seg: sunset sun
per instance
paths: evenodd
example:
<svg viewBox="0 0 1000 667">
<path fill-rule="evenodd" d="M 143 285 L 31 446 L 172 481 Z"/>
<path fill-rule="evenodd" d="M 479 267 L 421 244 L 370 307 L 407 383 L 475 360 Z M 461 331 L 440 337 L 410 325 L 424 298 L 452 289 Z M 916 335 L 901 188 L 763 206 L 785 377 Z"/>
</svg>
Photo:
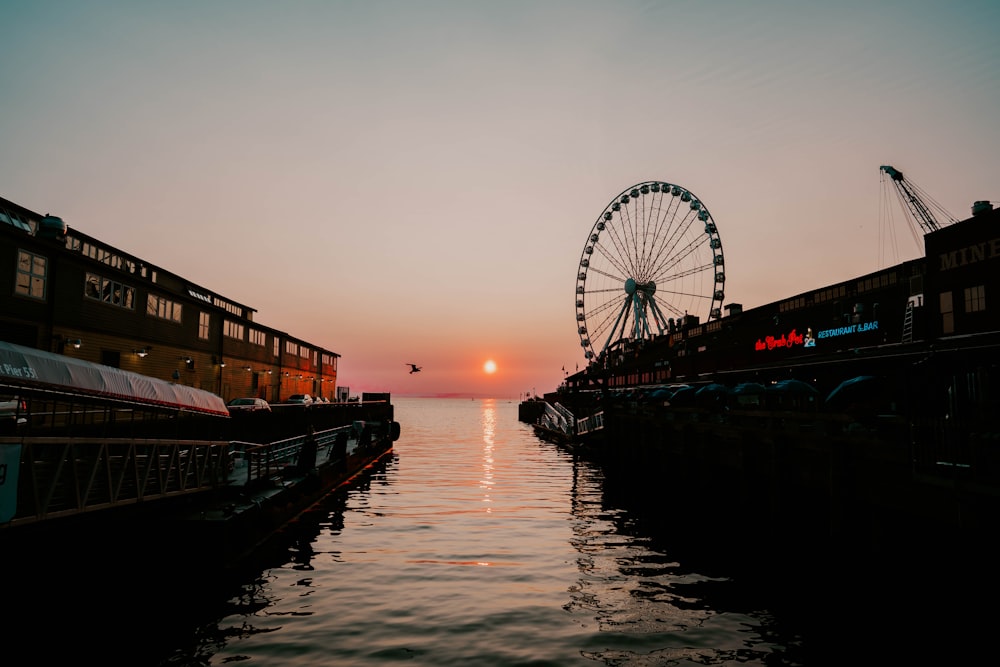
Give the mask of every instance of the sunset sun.
<svg viewBox="0 0 1000 667">
<path fill-rule="evenodd" d="M 497 370 L 497 366 L 495 362 L 491 359 L 484 362 L 483 370 L 488 374 L 493 374 Z"/>
</svg>

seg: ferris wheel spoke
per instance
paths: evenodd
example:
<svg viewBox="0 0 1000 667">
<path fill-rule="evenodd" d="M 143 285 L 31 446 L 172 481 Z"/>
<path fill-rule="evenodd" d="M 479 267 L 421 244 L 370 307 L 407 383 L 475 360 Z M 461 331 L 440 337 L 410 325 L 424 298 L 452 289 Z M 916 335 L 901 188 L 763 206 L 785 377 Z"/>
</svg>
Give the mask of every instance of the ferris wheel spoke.
<svg viewBox="0 0 1000 667">
<path fill-rule="evenodd" d="M 623 300 L 621 299 L 616 299 L 605 302 L 593 307 L 588 311 L 589 319 L 589 326 L 595 329 L 599 329 L 606 324 L 608 320 L 613 319 L 616 315 Z"/>
<path fill-rule="evenodd" d="M 675 212 L 668 207 L 661 209 L 657 209 L 658 213 L 652 234 L 653 238 L 651 249 L 649 262 L 650 266 L 655 266 L 658 262 L 657 258 L 667 253 L 666 248 L 669 243 L 658 242 L 662 239 L 670 239 L 675 232 L 673 230 L 673 223 Z M 657 193 L 661 201 L 663 197 L 663 193 Z"/>
<path fill-rule="evenodd" d="M 653 268 L 657 262 L 657 258 L 665 252 L 666 244 L 662 240 L 671 238 L 673 223 L 673 212 L 668 208 L 662 208 L 654 205 L 651 209 L 652 220 L 648 227 L 650 240 L 645 253 L 644 265 L 648 268 L 648 272 L 655 272 Z M 654 202 L 658 199 L 662 202 L 662 194 L 655 193 Z"/>
<path fill-rule="evenodd" d="M 602 297 L 607 298 L 608 296 L 619 297 L 622 293 L 622 289 L 617 287 L 615 288 L 594 289 L 585 292 L 583 295 L 595 297 Z"/>
<path fill-rule="evenodd" d="M 601 252 L 604 257 L 621 271 L 622 274 L 627 276 L 635 272 L 635 267 L 631 259 L 628 248 L 628 239 L 623 229 L 616 225 L 606 227 L 607 234 L 605 235 L 611 243 L 601 246 Z"/>
<path fill-rule="evenodd" d="M 593 315 L 595 319 L 597 331 L 602 331 L 608 328 L 609 323 L 616 317 L 620 309 L 620 305 L 626 300 L 609 301 L 593 311 Z"/>
<path fill-rule="evenodd" d="M 641 273 L 649 274 L 654 266 L 656 257 L 663 247 L 660 237 L 664 230 L 663 225 L 670 211 L 661 211 L 655 207 L 651 201 L 648 210 L 644 209 L 642 217 L 643 241 L 641 252 L 636 253 L 641 257 L 640 263 L 642 268 Z"/>
<path fill-rule="evenodd" d="M 626 279 L 623 274 L 613 274 L 598 268 L 591 268 L 590 272 L 607 278 L 615 283 L 616 287 L 611 290 L 603 290 L 606 291 L 621 292 L 621 285 L 624 285 Z"/>
<path fill-rule="evenodd" d="M 617 310 L 619 304 L 623 299 L 618 296 L 614 296 L 616 297 L 608 298 L 593 305 L 589 312 L 595 315 L 599 315 L 606 310 Z"/>
<path fill-rule="evenodd" d="M 668 318 L 664 316 L 659 306 L 658 300 L 650 299 L 650 308 L 658 327 L 660 333 L 664 332 L 668 327 Z"/>
<path fill-rule="evenodd" d="M 621 276 L 629 276 L 630 270 L 622 260 L 622 256 L 605 246 L 595 244 L 594 250 L 599 252 L 600 256 L 606 259 L 613 268 L 617 269 Z M 602 273 L 608 277 L 613 277 L 607 273 Z M 623 283 L 625 278 L 621 277 Z"/>
<path fill-rule="evenodd" d="M 672 312 L 678 316 L 688 313 L 684 310 L 675 306 L 669 301 L 663 301 L 664 305 Z M 707 299 L 703 295 L 691 294 L 687 294 L 676 292 L 666 292 L 674 296 L 691 297 L 693 301 L 698 302 L 696 301 Z"/>
<path fill-rule="evenodd" d="M 656 259 L 657 268 L 665 263 L 676 262 L 680 261 L 694 248 L 706 240 L 701 237 L 697 237 L 691 238 L 685 235 L 689 232 L 691 225 L 689 221 L 684 221 L 684 224 L 680 224 L 675 227 L 669 239 L 663 243 Z M 690 238 L 685 246 L 680 245 L 686 238 Z"/>
<path fill-rule="evenodd" d="M 641 268 L 639 264 L 638 244 L 639 232 L 637 221 L 638 217 L 634 210 L 638 205 L 638 200 L 633 198 L 633 209 L 630 209 L 627 203 L 622 204 L 619 213 L 621 232 L 615 234 L 616 246 L 622 258 L 628 261 L 628 275 L 635 276 L 641 272 Z M 618 228 L 614 227 L 616 233 Z"/>
<path fill-rule="evenodd" d="M 698 292 L 685 291 L 681 289 L 671 289 L 668 285 L 663 288 L 657 290 L 657 294 L 662 302 L 664 299 L 664 295 L 669 295 L 676 298 L 688 300 L 703 299 L 708 300 L 712 298 L 712 294 L 706 294 Z"/>
<path fill-rule="evenodd" d="M 681 267 L 677 272 L 663 275 L 657 278 L 657 284 L 668 284 L 686 277 L 710 271 L 714 268 L 714 264 L 706 264 L 701 266 L 691 267 Z"/>
<path fill-rule="evenodd" d="M 615 310 L 607 312 L 600 326 L 595 329 L 592 333 L 594 337 L 594 342 L 600 344 L 602 349 L 606 348 L 609 340 L 613 340 L 620 321 L 621 310 L 617 308 Z"/>
<path fill-rule="evenodd" d="M 691 243 L 686 247 L 681 249 L 673 256 L 665 258 L 663 264 L 657 267 L 656 273 L 663 271 L 671 271 L 675 269 L 679 266 L 683 266 L 690 256 L 698 252 L 698 251 L 704 243 L 699 240 Z"/>
<path fill-rule="evenodd" d="M 642 259 L 644 255 L 640 249 L 640 238 L 644 246 L 646 238 L 644 226 L 642 225 L 643 216 L 639 215 L 639 207 L 640 199 L 637 198 L 632 200 L 633 209 L 629 217 L 631 225 L 632 235 L 631 257 L 633 262 L 633 274 L 641 274 L 643 269 Z"/>
</svg>

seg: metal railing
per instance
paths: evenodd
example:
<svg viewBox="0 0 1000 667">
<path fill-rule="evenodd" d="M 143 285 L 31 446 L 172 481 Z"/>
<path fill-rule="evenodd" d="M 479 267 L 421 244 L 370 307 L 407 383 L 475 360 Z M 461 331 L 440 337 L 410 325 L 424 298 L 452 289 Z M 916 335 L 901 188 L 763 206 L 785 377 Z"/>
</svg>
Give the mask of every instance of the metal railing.
<svg viewBox="0 0 1000 667">
<path fill-rule="evenodd" d="M 110 438 L 26 437 L 22 438 L 0 438 L 0 448 L 3 473 L 0 483 L 0 524 L 18 525 L 75 514 L 131 505 L 171 497 L 205 492 L 217 488 L 228 476 L 230 443 L 218 441 Z"/>
<path fill-rule="evenodd" d="M 387 436 L 388 423 L 357 421 L 351 424 L 264 444 L 236 441 L 118 438 L 0 437 L 0 529 L 78 514 L 159 501 L 165 499 L 263 483 L 285 477 L 291 467 L 303 463 L 306 470 L 339 463 L 358 450 L 368 447 L 374 438 Z M 300 461 L 307 451 L 314 451 L 315 461 Z M 303 448 L 310 437 L 316 442 L 313 450 Z"/>
<path fill-rule="evenodd" d="M 351 425 L 338 427 L 316 432 L 311 435 L 300 435 L 271 443 L 264 444 L 236 441 L 230 443 L 230 457 L 232 467 L 227 479 L 227 484 L 237 486 L 258 484 L 281 475 L 291 466 L 297 465 L 307 439 L 311 436 L 315 441 L 315 460 L 311 465 L 319 467 L 327 463 L 334 463 L 351 454 L 371 441 L 373 426 L 364 422 L 356 422 Z"/>
</svg>

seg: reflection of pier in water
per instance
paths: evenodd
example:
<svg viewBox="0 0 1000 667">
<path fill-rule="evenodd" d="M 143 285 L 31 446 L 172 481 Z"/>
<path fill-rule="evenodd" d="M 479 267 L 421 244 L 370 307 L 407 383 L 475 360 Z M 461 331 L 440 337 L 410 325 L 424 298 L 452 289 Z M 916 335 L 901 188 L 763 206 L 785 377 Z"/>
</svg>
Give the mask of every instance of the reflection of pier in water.
<svg viewBox="0 0 1000 667">
<path fill-rule="evenodd" d="M 620 639 L 608 643 L 611 647 L 593 651 L 592 657 L 609 664 L 656 657 L 661 660 L 707 664 L 725 660 L 739 650 L 742 661 L 764 660 L 772 648 L 765 625 L 773 620 L 768 612 L 745 613 L 733 608 L 741 586 L 728 578 L 720 578 L 700 571 L 701 564 L 712 563 L 688 543 L 683 533 L 661 530 L 670 524 L 649 521 L 648 511 L 670 514 L 675 511 L 651 501 L 652 489 L 641 489 L 623 478 L 613 479 L 597 464 L 573 454 L 573 479 L 570 493 L 574 550 L 578 551 L 577 565 L 579 576 L 565 608 L 575 616 L 596 622 L 601 632 L 617 635 Z M 703 634 L 717 637 L 711 645 L 700 646 L 692 637 Z M 738 637 L 729 646 L 718 644 L 725 637 Z"/>
</svg>

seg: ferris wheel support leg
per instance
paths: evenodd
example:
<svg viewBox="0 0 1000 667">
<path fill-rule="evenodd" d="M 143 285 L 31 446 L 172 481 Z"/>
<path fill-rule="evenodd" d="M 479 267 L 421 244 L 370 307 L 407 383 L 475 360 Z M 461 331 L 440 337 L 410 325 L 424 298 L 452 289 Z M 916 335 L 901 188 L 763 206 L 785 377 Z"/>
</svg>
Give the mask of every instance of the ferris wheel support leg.
<svg viewBox="0 0 1000 667">
<path fill-rule="evenodd" d="M 620 326 L 622 327 L 622 333 L 618 334 L 619 338 L 623 335 L 625 323 L 623 320 L 625 314 L 630 304 L 628 299 L 623 304 L 623 305 L 616 319 L 609 336 L 602 349 L 602 353 L 608 349 Z"/>
</svg>

